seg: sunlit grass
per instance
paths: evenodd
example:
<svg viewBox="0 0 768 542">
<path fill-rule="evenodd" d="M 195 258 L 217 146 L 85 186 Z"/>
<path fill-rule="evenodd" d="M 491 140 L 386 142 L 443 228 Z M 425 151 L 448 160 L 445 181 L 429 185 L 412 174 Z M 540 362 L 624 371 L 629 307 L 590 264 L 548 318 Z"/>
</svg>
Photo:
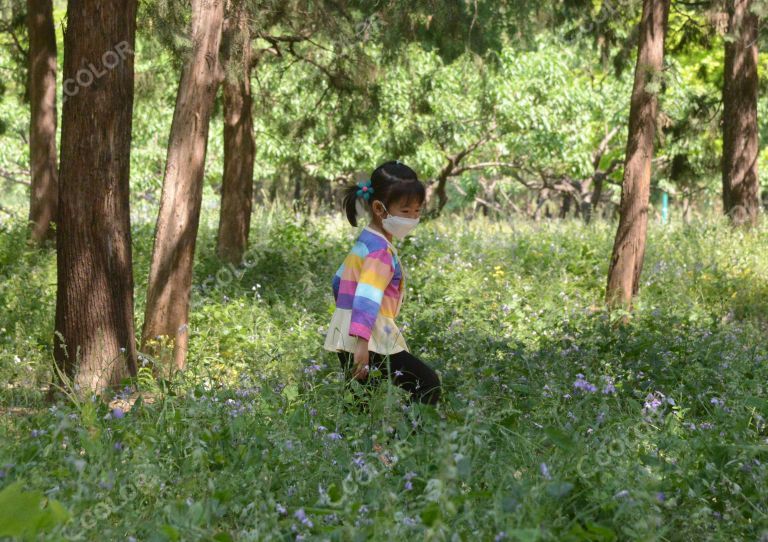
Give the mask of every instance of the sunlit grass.
<svg viewBox="0 0 768 542">
<path fill-rule="evenodd" d="M 229 269 L 215 258 L 215 208 L 205 211 L 198 244 L 188 369 L 168 382 L 141 381 L 146 397 L 127 412 L 112 412 L 102 403 L 42 405 L 39 389 L 49 378 L 55 286 L 55 254 L 25 248 L 19 223 L 3 224 L 0 236 L 0 305 L 0 374 L 4 387 L 0 426 L 0 488 L 21 480 L 26 491 L 39 490 L 69 511 L 71 520 L 46 528 L 47 538 L 167 540 L 291 540 L 295 539 L 364 540 L 758 540 L 768 532 L 766 501 L 768 342 L 768 227 L 749 233 L 733 232 L 715 216 L 694 224 L 651 225 L 641 293 L 631 323 L 621 328 L 601 309 L 614 225 L 601 223 L 465 220 L 451 216 L 423 224 L 399 248 L 410 286 L 400 320 L 411 350 L 440 371 L 445 399 L 438 409 L 405 407 L 401 391 L 384 385 L 374 397 L 370 414 L 358 414 L 342 381 L 336 357 L 322 350 L 322 337 L 332 306 L 330 280 L 356 233 L 338 217 L 308 217 L 277 207 L 255 211 L 251 245 L 244 265 Z M 152 223 L 134 225 L 137 330 L 142 319 L 152 231 Z M 372 445 L 378 441 L 394 465 L 386 467 Z"/>
</svg>

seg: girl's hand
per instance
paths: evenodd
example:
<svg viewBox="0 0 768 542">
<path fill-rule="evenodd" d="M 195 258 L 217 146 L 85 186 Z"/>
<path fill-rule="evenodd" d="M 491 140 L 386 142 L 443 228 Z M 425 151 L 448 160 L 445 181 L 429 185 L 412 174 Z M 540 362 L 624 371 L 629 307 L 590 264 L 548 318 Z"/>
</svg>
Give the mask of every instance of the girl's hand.
<svg viewBox="0 0 768 542">
<path fill-rule="evenodd" d="M 353 375 L 356 380 L 364 380 L 367 378 L 369 369 L 368 365 L 369 361 L 368 341 L 358 337 L 354 354 L 354 370 Z"/>
</svg>

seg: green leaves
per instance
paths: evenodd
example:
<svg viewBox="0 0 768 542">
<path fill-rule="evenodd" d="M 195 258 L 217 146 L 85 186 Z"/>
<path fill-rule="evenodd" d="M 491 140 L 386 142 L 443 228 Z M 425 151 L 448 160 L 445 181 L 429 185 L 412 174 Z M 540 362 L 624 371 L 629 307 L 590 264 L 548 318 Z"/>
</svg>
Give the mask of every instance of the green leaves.
<svg viewBox="0 0 768 542">
<path fill-rule="evenodd" d="M 576 443 L 570 434 L 567 433 L 557 427 L 550 426 L 545 429 L 545 434 L 550 441 L 557 446 L 566 451 L 573 451 L 576 447 Z"/>
<path fill-rule="evenodd" d="M 23 484 L 19 481 L 8 486 L 0 492 L 0 536 L 23 537 L 29 537 L 48 530 L 57 525 L 66 522 L 70 516 L 69 512 L 57 501 L 47 499 L 41 491 L 22 491 Z"/>
<path fill-rule="evenodd" d="M 294 402 L 298 398 L 299 394 L 298 386 L 294 382 L 284 387 L 281 393 L 288 400 L 289 404 Z"/>
<path fill-rule="evenodd" d="M 560 499 L 570 494 L 574 487 L 573 483 L 567 482 L 561 482 L 557 481 L 551 483 L 546 486 L 546 490 L 547 494 L 555 498 Z"/>
<path fill-rule="evenodd" d="M 436 502 L 430 502 L 422 511 L 420 515 L 422 522 L 429 527 L 433 526 L 440 517 L 440 505 Z"/>
</svg>

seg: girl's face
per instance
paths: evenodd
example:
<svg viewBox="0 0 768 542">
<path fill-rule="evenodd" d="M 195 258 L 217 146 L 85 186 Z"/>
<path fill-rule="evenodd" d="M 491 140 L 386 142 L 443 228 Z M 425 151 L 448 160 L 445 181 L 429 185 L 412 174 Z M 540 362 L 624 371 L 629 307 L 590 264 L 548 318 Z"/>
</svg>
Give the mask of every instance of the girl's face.
<svg viewBox="0 0 768 542">
<path fill-rule="evenodd" d="M 420 217 L 423 205 L 419 200 L 414 198 L 409 200 L 405 199 L 396 200 L 385 206 L 381 201 L 376 200 L 373 205 L 373 210 L 376 217 L 381 221 L 388 216 L 387 211 L 389 212 L 389 215 L 415 219 Z"/>
</svg>

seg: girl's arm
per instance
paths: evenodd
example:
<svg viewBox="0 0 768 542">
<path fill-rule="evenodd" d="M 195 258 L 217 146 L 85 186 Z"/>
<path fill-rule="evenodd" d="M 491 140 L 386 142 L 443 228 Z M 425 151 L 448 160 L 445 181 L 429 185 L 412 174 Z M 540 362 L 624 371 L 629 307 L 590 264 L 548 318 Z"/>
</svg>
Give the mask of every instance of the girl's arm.
<svg viewBox="0 0 768 542">
<path fill-rule="evenodd" d="M 364 259 L 353 299 L 350 329 L 349 334 L 363 339 L 367 342 L 370 338 L 371 332 L 379 312 L 384 292 L 394 275 L 394 270 L 392 256 L 386 248 L 369 253 Z"/>
</svg>

